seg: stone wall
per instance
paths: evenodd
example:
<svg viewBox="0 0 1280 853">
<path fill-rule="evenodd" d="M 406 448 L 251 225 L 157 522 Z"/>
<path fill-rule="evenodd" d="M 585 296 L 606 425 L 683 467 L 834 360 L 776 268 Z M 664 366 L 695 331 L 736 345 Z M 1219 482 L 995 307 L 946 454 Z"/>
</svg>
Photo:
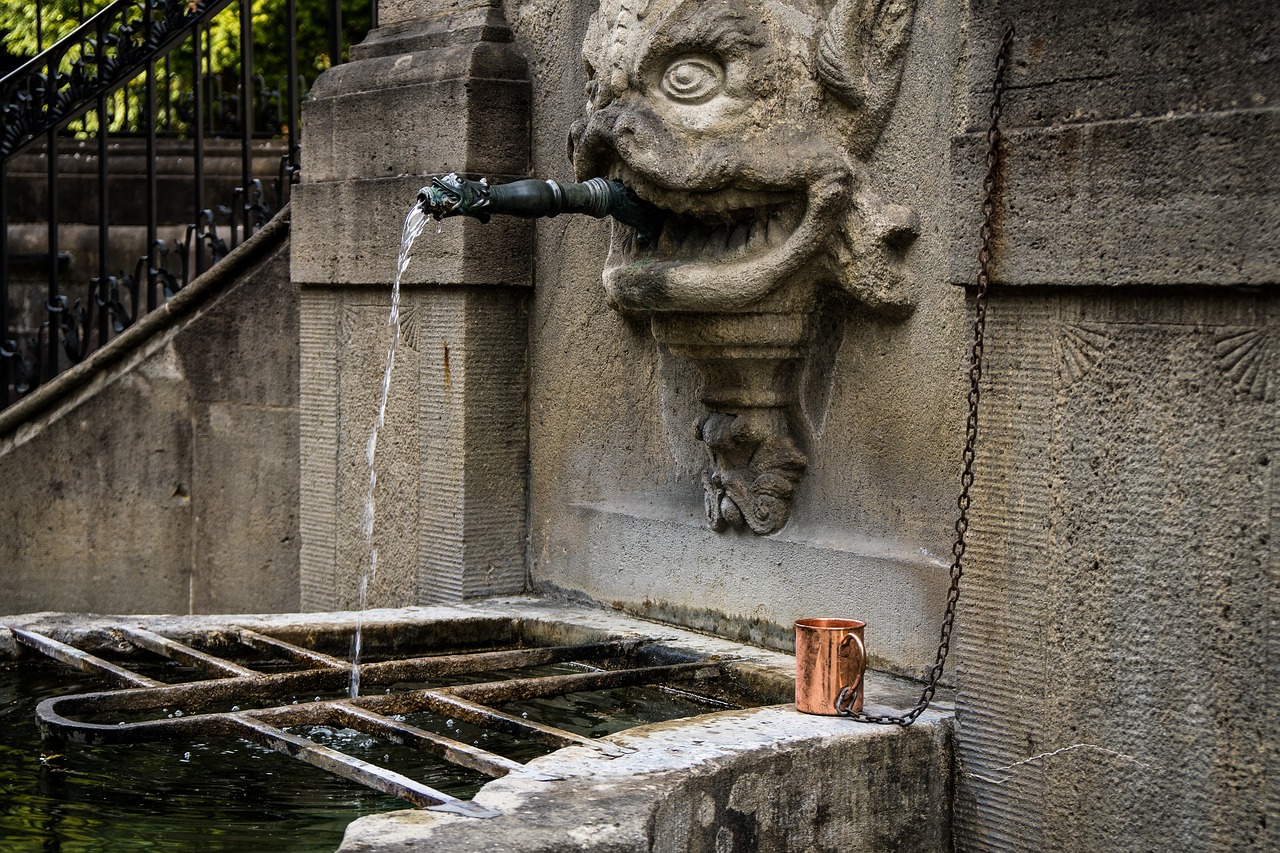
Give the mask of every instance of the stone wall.
<svg viewBox="0 0 1280 853">
<path fill-rule="evenodd" d="M 1276 708 L 1280 693 L 1280 570 L 1273 541 L 1278 510 L 1275 471 L 1280 198 L 1277 151 L 1278 35 L 1273 4 L 1165 2 L 1051 4 L 1004 0 L 973 4 L 964 131 L 954 138 L 952 166 L 956 185 L 955 279 L 965 281 L 973 272 L 962 200 L 979 174 L 992 65 L 989 57 L 1005 20 L 1018 26 L 1005 113 L 1006 137 L 995 289 L 991 301 L 987 379 L 971 564 L 962 601 L 957 744 L 956 848 L 968 850 L 1274 850 L 1280 821 Z"/>
<path fill-rule="evenodd" d="M 920 219 L 920 234 L 908 258 L 918 289 L 914 313 L 893 319 L 837 298 L 821 314 L 800 396 L 808 465 L 785 528 L 769 537 L 706 528 L 701 480 L 708 453 L 694 435 L 700 379 L 696 371 L 653 338 L 648 318 L 613 311 L 600 280 L 608 245 L 608 224 L 568 217 L 538 221 L 530 338 L 530 572 L 535 589 L 571 591 L 632 611 L 786 649 L 792 641 L 791 621 L 804 616 L 846 615 L 868 620 L 868 649 L 876 665 L 915 674 L 931 662 L 945 595 L 963 423 L 965 338 L 969 315 L 962 292 L 948 285 L 951 216 L 947 159 L 963 39 L 963 17 L 952 3 L 922 2 L 917 10 L 898 101 L 867 168 L 873 190 L 888 201 L 910 207 Z M 582 42 L 596 4 L 529 0 L 505 4 L 519 44 L 529 58 L 534 89 L 533 172 L 541 177 L 573 180 L 564 140 L 583 110 Z"/>
<path fill-rule="evenodd" d="M 105 613 L 282 612 L 298 608 L 297 454 L 298 296 L 288 277 L 288 213 L 284 213 L 204 276 L 87 360 L 0 414 L 0 582 L 5 613 L 52 610 Z"/>
</svg>

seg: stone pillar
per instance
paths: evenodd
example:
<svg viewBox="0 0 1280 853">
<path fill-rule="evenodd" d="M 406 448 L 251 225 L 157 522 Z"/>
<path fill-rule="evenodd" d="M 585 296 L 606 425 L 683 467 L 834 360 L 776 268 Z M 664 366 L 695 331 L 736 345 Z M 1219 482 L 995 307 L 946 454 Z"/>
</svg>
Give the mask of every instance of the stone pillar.
<svg viewBox="0 0 1280 853">
<path fill-rule="evenodd" d="M 354 607 L 369 554 L 361 529 L 369 478 L 364 452 L 376 415 L 391 332 L 386 322 L 402 221 L 428 176 L 456 170 L 503 180 L 528 175 L 530 79 L 496 0 L 384 2 L 380 6 L 381 26 L 352 51 L 352 61 L 320 76 L 303 110 L 303 181 L 294 191 L 292 276 L 301 286 L 301 599 L 304 609 Z M 525 585 L 525 495 L 527 456 L 525 301 L 531 281 L 532 228 L 529 222 L 447 221 L 421 235 L 402 283 L 401 332 L 386 420 L 377 448 L 378 482 L 374 539 L 380 557 L 368 604 L 396 606 L 517 592 Z"/>
</svg>

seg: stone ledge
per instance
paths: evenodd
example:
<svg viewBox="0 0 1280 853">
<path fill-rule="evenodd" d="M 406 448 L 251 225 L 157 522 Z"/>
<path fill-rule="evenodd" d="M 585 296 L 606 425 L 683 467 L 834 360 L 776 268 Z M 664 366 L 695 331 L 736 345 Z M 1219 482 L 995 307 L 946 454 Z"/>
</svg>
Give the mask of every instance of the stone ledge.
<svg viewBox="0 0 1280 853">
<path fill-rule="evenodd" d="M 344 853 L 389 853 L 467 850 L 496 852 L 608 851 L 618 853 L 714 849 L 788 851 L 832 850 L 937 853 L 949 849 L 950 717 L 929 711 L 910 729 L 853 723 L 842 719 L 802 715 L 789 706 L 771 706 L 631 729 L 607 739 L 626 752 L 614 758 L 584 747 L 570 747 L 531 762 L 523 769 L 486 785 L 474 801 L 500 813 L 496 818 L 484 820 L 431 811 L 399 811 L 363 818 L 350 825 L 340 849 Z"/>
</svg>

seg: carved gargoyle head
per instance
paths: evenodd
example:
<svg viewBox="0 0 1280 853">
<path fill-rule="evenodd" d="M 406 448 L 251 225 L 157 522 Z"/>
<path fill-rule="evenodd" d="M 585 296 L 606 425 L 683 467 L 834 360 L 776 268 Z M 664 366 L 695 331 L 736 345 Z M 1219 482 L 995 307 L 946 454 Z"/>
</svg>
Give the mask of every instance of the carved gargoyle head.
<svg viewBox="0 0 1280 853">
<path fill-rule="evenodd" d="M 895 100 L 914 11 L 912 0 L 603 0 L 588 30 L 583 52 L 588 76 L 586 116 L 570 132 L 570 154 L 579 179 L 600 175 L 618 178 L 669 214 L 661 240 L 654 247 L 638 247 L 629 228 L 615 225 L 603 281 L 614 306 L 624 310 L 675 312 L 804 311 L 813 304 L 815 283 L 832 282 L 870 306 L 901 310 L 911 305 L 912 289 L 905 280 L 903 254 L 918 228 L 910 209 L 881 201 L 868 189 L 864 166 Z"/>
</svg>

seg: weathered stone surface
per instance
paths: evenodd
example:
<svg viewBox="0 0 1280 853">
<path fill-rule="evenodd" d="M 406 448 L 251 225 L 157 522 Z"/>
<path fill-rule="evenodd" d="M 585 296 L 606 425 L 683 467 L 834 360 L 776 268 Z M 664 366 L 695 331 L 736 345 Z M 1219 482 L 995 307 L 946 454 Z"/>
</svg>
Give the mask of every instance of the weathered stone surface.
<svg viewBox="0 0 1280 853">
<path fill-rule="evenodd" d="M 699 373 L 652 337 L 649 317 L 620 316 L 610 308 L 599 275 L 610 248 L 606 226 L 563 218 L 538 222 L 537 287 L 531 327 L 531 576 L 549 588 L 579 589 L 616 606 L 736 633 L 747 618 L 750 634 L 784 646 L 796 616 L 875 614 L 869 636 L 884 665 L 915 674 L 931 662 L 954 505 L 960 437 L 966 307 L 962 294 L 947 286 L 948 173 L 943 164 L 954 128 L 952 107 L 961 43 L 954 5 L 924 2 L 918 6 L 897 102 L 866 168 L 867 186 L 886 201 L 918 213 L 922 231 L 908 255 L 909 274 L 919 283 L 914 314 L 896 319 L 836 301 L 818 309 L 804 370 L 794 379 L 800 448 L 809 461 L 786 527 L 767 541 L 699 531 L 704 509 L 700 486 L 707 452 L 691 431 L 702 412 Z M 582 116 L 586 75 L 577 68 L 593 5 L 531 0 L 508 8 L 519 46 L 528 54 L 535 84 L 534 172 L 559 179 L 567 169 L 562 148 L 567 129 Z M 782 26 L 790 7 L 769 3 L 769 26 Z M 759 143 L 776 153 L 787 147 L 775 139 Z M 812 20 L 816 4 L 788 21 Z"/>
<path fill-rule="evenodd" d="M 1036 290 L 996 289 L 992 302 L 984 421 L 967 592 L 962 600 L 956 827 L 959 850 L 1265 850 L 1277 845 L 1279 757 L 1275 743 L 1280 575 L 1274 550 L 1277 332 L 1276 20 L 1269 3 L 1136 3 L 1122 8 L 999 2 L 974 6 L 967 129 L 952 146 L 957 186 L 976 173 L 990 67 L 977 48 L 993 45 L 1006 18 L 1019 28 L 1005 113 L 1009 129 L 996 260 L 996 281 Z M 952 279 L 968 277 L 974 261 L 956 249 Z"/>
<path fill-rule="evenodd" d="M 1102 0 L 1067 4 L 1019 0 L 978 0 L 970 5 L 969 58 L 965 72 L 967 109 L 964 126 L 968 132 L 985 132 L 994 64 L 987 52 L 998 43 L 1006 23 L 1015 25 L 1018 35 L 1005 110 L 1007 128 L 1026 128 L 1275 107 L 1280 99 L 1275 8 L 1271 0 L 1245 0 L 1208 4 L 1190 0 L 1135 0 L 1119 5 Z"/>
<path fill-rule="evenodd" d="M 379 551 L 378 576 L 371 589 L 371 602 L 396 605 L 461 599 L 524 589 L 525 390 L 524 299 L 519 290 L 411 288 L 401 295 L 402 340 L 397 353 L 386 422 L 378 441 L 375 543 Z M 307 288 L 303 298 L 303 451 L 304 514 L 303 604 L 310 607 L 356 606 L 360 574 L 370 557 L 361 529 L 369 480 L 364 452 L 381 396 L 381 378 L 390 339 L 385 295 L 369 290 Z"/>
<path fill-rule="evenodd" d="M 1173 843 L 1199 849 L 1265 849 L 1275 803 L 1267 801 L 1276 767 L 1274 649 L 1280 576 L 1274 549 L 1275 492 L 1277 311 L 1274 298 L 1231 295 L 1170 298 L 1119 293 L 1112 297 L 1007 296 L 994 308 L 980 495 L 975 503 L 974 556 L 963 607 L 958 799 L 959 838 L 976 849 L 1161 850 Z"/>
<path fill-rule="evenodd" d="M 1275 257 L 1280 254 L 1280 175 L 1271 167 L 1280 130 L 1280 110 L 1271 108 L 1059 125 L 1047 128 L 1012 128 L 1006 133 L 999 208 L 1000 233 L 992 275 L 999 284 L 1102 286 L 1270 285 L 1276 283 Z M 986 138 L 985 133 L 958 136 L 953 151 L 954 220 L 952 281 L 973 282 L 977 267 L 974 239 L 980 195 L 974 192 L 985 172 Z"/>
<path fill-rule="evenodd" d="M 193 429 L 198 441 L 191 465 L 192 583 L 189 607 L 195 613 L 262 612 L 286 612 L 298 608 L 298 413 L 295 401 L 283 406 L 267 406 L 239 401 L 206 403 L 196 399 L 193 404 Z"/>
<path fill-rule="evenodd" d="M 569 588 L 658 620 L 693 626 L 719 635 L 791 651 L 794 643 L 793 620 L 809 616 L 851 614 L 868 623 L 866 644 L 872 666 L 919 677 L 931 661 L 937 636 L 929 622 L 903 624 L 904 613 L 940 614 L 945 606 L 947 564 L 938 556 L 925 563 L 920 554 L 900 551 L 894 543 L 859 540 L 832 529 L 825 538 L 772 536 L 759 546 L 743 536 L 727 538 L 704 528 L 699 507 L 693 506 L 682 519 L 651 516 L 657 506 L 578 504 L 572 507 L 575 523 L 564 517 L 551 536 L 539 537 L 540 549 L 533 555 L 536 569 L 554 561 L 558 570 L 550 589 Z M 698 598 L 688 601 L 688 589 L 698 589 Z M 535 589 L 545 575 L 535 573 Z"/>
<path fill-rule="evenodd" d="M 6 485 L 0 498 L 0 570 L 8 609 L 183 613 L 221 609 L 289 610 L 297 608 L 297 462 L 296 361 L 297 293 L 288 280 L 288 220 L 286 215 L 114 342 L 0 416 L 0 478 Z"/>
<path fill-rule="evenodd" d="M 497 818 L 482 820 L 425 811 L 400 811 L 362 819 L 349 827 L 341 849 L 345 853 L 453 850 L 543 852 L 585 850 L 601 853 L 674 853 L 678 851 L 842 851 L 936 853 L 949 849 L 947 724 L 933 714 L 910 730 L 850 724 L 843 720 L 802 715 L 787 706 L 722 713 L 687 721 L 642 727 L 608 738 L 629 753 L 613 758 L 579 747 L 561 750 L 486 786 L 474 801 L 501 812 Z M 555 781 L 539 781 L 538 774 L 557 776 Z"/>
<path fill-rule="evenodd" d="M 189 391 L 167 347 L 110 386 L 109 393 L 96 395 L 52 422 L 38 425 L 16 453 L 12 444 L 0 458 L 0 480 L 7 483 L 2 496 L 5 534 L 0 538 L 7 610 L 67 609 L 83 611 L 138 610 L 158 612 L 187 612 L 192 564 L 192 516 L 190 503 L 192 440 Z"/>
</svg>

